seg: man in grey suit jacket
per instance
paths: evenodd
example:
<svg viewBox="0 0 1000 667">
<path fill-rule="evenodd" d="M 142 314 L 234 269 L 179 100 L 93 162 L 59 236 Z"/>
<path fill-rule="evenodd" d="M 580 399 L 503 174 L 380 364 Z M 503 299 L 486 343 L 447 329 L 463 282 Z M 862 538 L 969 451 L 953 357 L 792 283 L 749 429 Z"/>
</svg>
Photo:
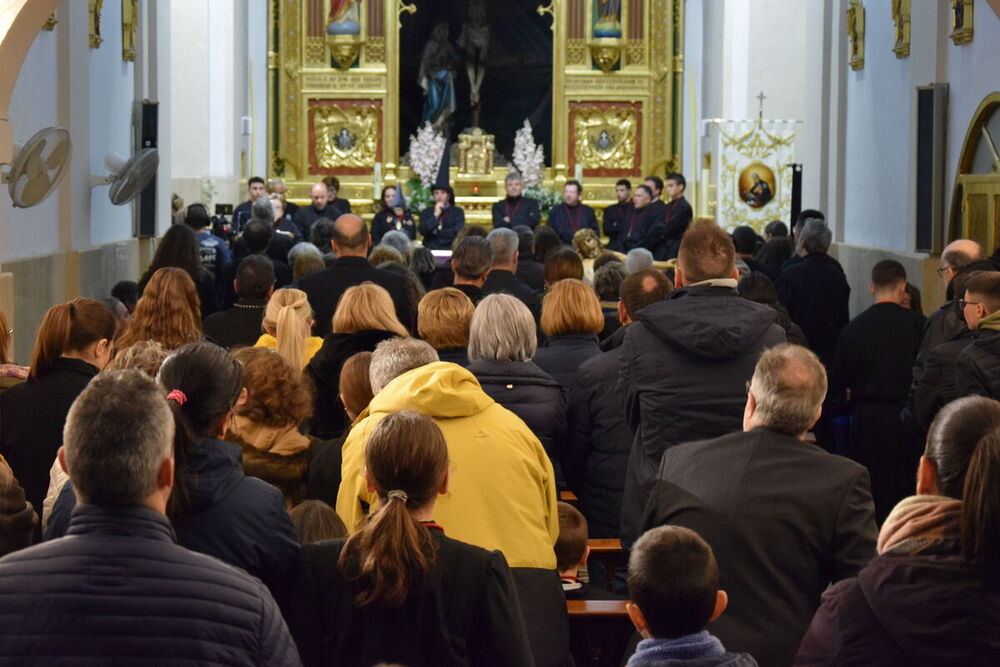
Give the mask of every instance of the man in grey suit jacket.
<svg viewBox="0 0 1000 667">
<path fill-rule="evenodd" d="M 683 526 L 696 531 L 711 545 L 720 567 L 720 587 L 730 594 L 728 610 L 711 628 L 730 650 L 751 653 L 760 664 L 779 667 L 792 664 L 798 646 L 828 584 L 855 575 L 875 554 L 876 527 L 868 473 L 864 467 L 800 440 L 819 418 L 827 386 L 825 370 L 816 355 L 803 347 L 783 344 L 762 353 L 748 389 L 742 432 L 670 448 L 664 454 L 643 521 L 644 529 L 666 524 Z"/>
</svg>

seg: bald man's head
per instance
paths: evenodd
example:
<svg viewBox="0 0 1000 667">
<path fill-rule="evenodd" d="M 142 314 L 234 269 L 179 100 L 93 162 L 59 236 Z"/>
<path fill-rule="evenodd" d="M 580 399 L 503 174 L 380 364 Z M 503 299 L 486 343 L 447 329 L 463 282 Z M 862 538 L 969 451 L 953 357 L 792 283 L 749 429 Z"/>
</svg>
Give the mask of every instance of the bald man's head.
<svg viewBox="0 0 1000 667">
<path fill-rule="evenodd" d="M 311 187 L 311 204 L 317 211 L 321 211 L 327 206 L 328 188 L 323 182 L 318 182 Z"/>
<path fill-rule="evenodd" d="M 970 239 L 957 239 L 946 246 L 941 255 L 941 266 L 939 271 L 946 282 L 950 282 L 956 273 L 973 262 L 983 259 L 983 250 L 979 243 Z"/>
<path fill-rule="evenodd" d="M 619 315 L 626 315 L 630 321 L 634 321 L 637 313 L 644 308 L 666 298 L 673 289 L 673 284 L 662 272 L 654 269 L 644 269 L 628 275 L 621 283 L 619 292 L 620 300 L 625 312 Z"/>
<path fill-rule="evenodd" d="M 332 241 L 334 252 L 339 256 L 366 256 L 370 243 L 370 238 L 367 226 L 361 218 L 352 214 L 344 214 L 337 218 L 333 226 L 333 237 Z"/>
</svg>

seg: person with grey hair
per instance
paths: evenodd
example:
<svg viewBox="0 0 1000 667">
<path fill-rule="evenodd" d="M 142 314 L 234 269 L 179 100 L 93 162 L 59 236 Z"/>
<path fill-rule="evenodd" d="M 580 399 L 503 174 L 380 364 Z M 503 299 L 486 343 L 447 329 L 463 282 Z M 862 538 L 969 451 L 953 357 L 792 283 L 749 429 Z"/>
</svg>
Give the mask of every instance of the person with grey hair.
<svg viewBox="0 0 1000 667">
<path fill-rule="evenodd" d="M 807 219 L 799 237 L 799 244 L 804 254 L 800 261 L 786 266 L 778 277 L 776 284 L 779 301 L 786 309 L 792 321 L 799 325 L 805 333 L 809 346 L 819 357 L 827 369 L 831 368 L 839 335 L 850 319 L 848 308 L 850 289 L 843 268 L 828 252 L 832 237 L 830 229 L 826 223 L 818 219 Z"/>
<path fill-rule="evenodd" d="M 523 302 L 529 309 L 537 322 L 540 316 L 541 302 L 539 294 L 516 277 L 519 255 L 519 235 L 511 229 L 499 228 L 490 232 L 487 238 L 491 248 L 491 266 L 486 279 L 482 286 L 482 295 L 487 296 L 491 294 L 502 293 L 511 294 Z"/>
<path fill-rule="evenodd" d="M 509 228 L 522 225 L 534 229 L 540 221 L 540 211 L 539 202 L 532 198 L 523 196 L 524 183 L 520 174 L 515 171 L 510 171 L 505 179 L 506 198 L 492 205 L 492 220 L 494 229 Z"/>
<path fill-rule="evenodd" d="M 299 257 L 307 254 L 314 255 L 322 260 L 323 254 L 312 242 L 303 241 L 294 245 L 288 253 L 288 265 L 293 266 Z"/>
<path fill-rule="evenodd" d="M 470 235 L 460 241 L 453 253 L 450 261 L 453 275 L 453 286 L 464 293 L 475 304 L 482 298 L 482 288 L 491 265 L 491 244 L 484 238 Z"/>
<path fill-rule="evenodd" d="M 369 378 L 373 395 L 377 395 L 382 389 L 394 379 L 406 372 L 434 362 L 439 361 L 438 354 L 431 345 L 424 341 L 413 337 L 397 337 L 380 342 L 373 351 L 369 371 Z"/>
<path fill-rule="evenodd" d="M 713 631 L 730 650 L 750 652 L 762 665 L 789 665 L 829 583 L 854 576 L 874 556 L 877 531 L 868 474 L 865 468 L 845 458 L 834 456 L 801 439 L 820 416 L 827 387 L 826 371 L 817 356 L 805 348 L 783 343 L 764 352 L 758 361 L 747 393 L 742 432 L 668 449 L 663 456 L 642 529 L 673 524 L 694 530 L 712 545 L 720 562 L 740 565 L 723 568 L 721 586 L 731 597 L 727 613 L 712 625 Z"/>
<path fill-rule="evenodd" d="M 524 421 L 541 442 L 554 465 L 562 456 L 566 434 L 566 401 L 561 384 L 532 361 L 537 347 L 536 326 L 531 313 L 526 306 L 513 296 L 506 294 L 493 294 L 483 299 L 473 315 L 468 350 L 470 363 L 467 367 L 476 377 L 485 392 Z"/>
<path fill-rule="evenodd" d="M 645 248 L 634 248 L 627 253 L 624 266 L 627 276 L 641 270 L 652 268 L 654 260 L 652 252 Z"/>
<path fill-rule="evenodd" d="M 511 568 L 536 665 L 571 664 L 568 647 L 568 624 L 565 599 L 556 571 L 554 545 L 559 533 L 555 471 L 541 443 L 524 422 L 484 392 L 471 371 L 449 362 L 425 363 L 434 350 L 395 340 L 382 343 L 373 355 L 370 376 L 374 396 L 367 409 L 354 424 L 343 445 L 342 478 L 335 508 L 351 533 L 358 531 L 369 508 L 378 507 L 378 499 L 365 478 L 365 444 L 370 433 L 386 416 L 404 410 L 428 415 L 439 425 L 447 444 L 450 469 L 448 493 L 440 497 L 434 509 L 434 520 L 446 527 L 450 537 L 490 550 L 502 551 Z M 522 325 L 531 320 L 521 312 Z"/>
<path fill-rule="evenodd" d="M 160 386 L 139 370 L 105 372 L 94 378 L 73 404 L 67 418 L 58 460 L 71 477 L 79 500 L 70 520 L 68 535 L 0 559 L 0 599 L 11 613 L 0 631 L 0 655 L 17 663 L 110 664 L 127 656 L 130 663 L 199 662 L 227 665 L 301 665 L 299 656 L 275 601 L 261 581 L 218 559 L 180 547 L 165 513 L 175 484 L 174 417 Z M 197 609 L 212 609 L 212 622 L 207 624 Z"/>
<path fill-rule="evenodd" d="M 412 247 L 412 243 L 409 237 L 404 232 L 396 230 L 390 230 L 383 235 L 379 243 L 393 248 L 399 252 L 403 259 L 403 263 L 408 265 L 411 257 Z"/>
</svg>

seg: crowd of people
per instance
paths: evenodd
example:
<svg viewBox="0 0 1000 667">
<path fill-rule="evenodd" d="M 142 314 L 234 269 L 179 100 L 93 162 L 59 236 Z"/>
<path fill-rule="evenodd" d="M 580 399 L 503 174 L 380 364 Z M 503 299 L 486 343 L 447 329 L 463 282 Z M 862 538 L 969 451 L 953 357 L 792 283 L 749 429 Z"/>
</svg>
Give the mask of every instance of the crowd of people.
<svg viewBox="0 0 1000 667">
<path fill-rule="evenodd" d="M 818 210 L 805 210 L 794 222 L 725 231 L 709 219 L 692 220 L 681 174 L 617 185 L 619 203 L 602 211 L 603 230 L 574 180 L 545 224 L 516 174 L 506 180 L 507 198 L 493 206 L 493 231 L 463 224 L 449 188 L 436 190 L 436 204 L 414 221 L 398 188 L 385 188 L 370 226 L 339 197 L 336 179 L 316 184 L 306 207 L 285 202 L 283 182 L 250 179 L 251 200 L 235 210 L 236 238 L 214 236 L 205 207 L 194 203 L 161 240 L 149 270 L 135 283 L 120 283 L 105 302 L 81 298 L 50 308 L 39 328 L 29 366 L 17 366 L 9 356 L 10 330 L 0 314 L 0 592 L 7 618 L 0 628 L 0 659 L 19 664 L 197 663 L 227 665 L 569 665 L 573 657 L 566 600 L 623 600 L 637 634 L 610 658 L 633 666 L 990 664 L 994 650 L 996 560 L 1000 546 L 1000 336 L 1000 264 L 969 239 L 952 242 L 940 257 L 949 300 L 926 319 L 900 262 L 881 260 L 871 270 L 872 307 L 849 319 L 850 284 L 830 250 L 831 230 Z M 629 553 L 627 575 L 610 577 L 590 556 L 589 538 L 618 538 Z"/>
</svg>

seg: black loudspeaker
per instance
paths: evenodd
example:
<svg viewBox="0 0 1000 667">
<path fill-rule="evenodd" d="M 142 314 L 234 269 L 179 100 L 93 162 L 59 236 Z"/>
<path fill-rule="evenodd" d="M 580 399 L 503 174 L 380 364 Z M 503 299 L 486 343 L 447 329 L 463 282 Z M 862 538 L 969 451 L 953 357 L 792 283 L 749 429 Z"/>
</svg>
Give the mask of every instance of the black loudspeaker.
<svg viewBox="0 0 1000 667">
<path fill-rule="evenodd" d="M 802 164 L 798 163 L 791 163 L 786 165 L 792 169 L 792 177 L 791 208 L 789 222 L 789 229 L 791 230 L 795 223 L 802 209 Z"/>
<path fill-rule="evenodd" d="M 916 166 L 915 172 L 916 184 L 916 252 L 939 252 L 943 249 L 945 238 L 944 219 L 946 130 L 947 120 L 948 84 L 933 84 L 917 87 Z"/>
<path fill-rule="evenodd" d="M 157 148 L 158 134 L 158 102 L 144 101 L 134 103 L 134 118 L 133 122 L 134 132 L 134 150 L 138 151 L 147 148 Z M 156 236 L 156 178 L 153 178 L 140 194 L 133 209 L 133 236 L 140 238 L 150 238 Z"/>
</svg>

